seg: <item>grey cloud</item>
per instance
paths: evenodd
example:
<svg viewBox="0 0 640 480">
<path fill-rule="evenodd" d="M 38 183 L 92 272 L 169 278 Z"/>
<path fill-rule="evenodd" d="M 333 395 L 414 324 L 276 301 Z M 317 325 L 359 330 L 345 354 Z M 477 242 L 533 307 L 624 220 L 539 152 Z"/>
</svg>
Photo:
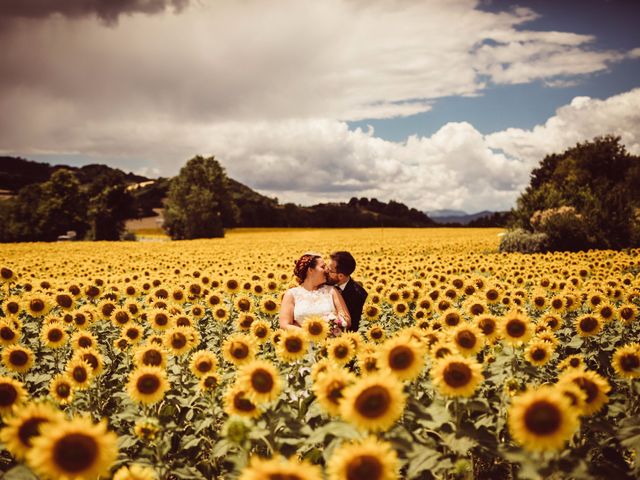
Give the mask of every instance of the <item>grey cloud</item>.
<svg viewBox="0 0 640 480">
<path fill-rule="evenodd" d="M 189 0 L 3 0 L 0 4 L 0 19 L 19 18 L 45 18 L 57 14 L 73 18 L 85 17 L 95 15 L 108 24 L 115 23 L 120 15 L 126 15 L 135 13 L 152 14 L 163 12 L 169 7 L 173 7 L 174 11 L 179 12 L 188 5 Z"/>
</svg>

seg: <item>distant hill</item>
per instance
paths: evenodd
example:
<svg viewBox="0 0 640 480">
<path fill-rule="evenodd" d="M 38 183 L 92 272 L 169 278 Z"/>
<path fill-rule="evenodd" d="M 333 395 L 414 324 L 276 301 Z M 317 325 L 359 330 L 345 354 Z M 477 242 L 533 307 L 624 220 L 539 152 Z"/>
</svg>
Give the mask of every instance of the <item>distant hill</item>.
<svg viewBox="0 0 640 480">
<path fill-rule="evenodd" d="M 229 177 L 228 182 L 232 197 L 240 212 L 238 227 L 425 227 L 437 226 L 435 222 L 424 213 L 396 201 L 382 202 L 374 198 L 352 198 L 347 202 L 325 203 L 309 206 L 300 206 L 292 203 L 280 204 L 277 199 L 268 197 Z M 79 167 L 41 163 L 13 157 L 0 157 L 0 189 L 15 194 L 23 187 L 35 183 L 47 181 L 55 170 L 64 168 L 74 172 L 82 184 L 90 184 L 95 177 L 102 175 L 123 180 L 133 197 L 135 218 L 157 216 L 156 210 L 163 208 L 163 201 L 167 194 L 171 178 L 152 179 L 119 170 L 108 166 L 95 164 Z"/>
<path fill-rule="evenodd" d="M 475 220 L 490 216 L 496 212 L 489 211 L 483 211 L 472 214 L 468 214 L 464 211 L 452 210 L 438 210 L 426 212 L 437 224 L 447 224 L 456 223 L 462 225 L 467 225 Z"/>
</svg>

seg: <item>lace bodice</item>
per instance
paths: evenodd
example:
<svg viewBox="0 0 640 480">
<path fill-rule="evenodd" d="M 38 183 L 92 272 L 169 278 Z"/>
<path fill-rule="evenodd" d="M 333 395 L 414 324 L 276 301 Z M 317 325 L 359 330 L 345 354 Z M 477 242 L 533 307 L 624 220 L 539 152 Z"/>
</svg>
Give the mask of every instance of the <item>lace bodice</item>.
<svg viewBox="0 0 640 480">
<path fill-rule="evenodd" d="M 325 285 L 316 290 L 310 291 L 301 286 L 295 287 L 290 290 L 294 298 L 294 319 L 297 324 L 302 326 L 306 318 L 313 316 L 324 316 L 331 313 L 335 314 L 336 312 L 332 296 L 332 291 L 333 287 Z"/>
</svg>

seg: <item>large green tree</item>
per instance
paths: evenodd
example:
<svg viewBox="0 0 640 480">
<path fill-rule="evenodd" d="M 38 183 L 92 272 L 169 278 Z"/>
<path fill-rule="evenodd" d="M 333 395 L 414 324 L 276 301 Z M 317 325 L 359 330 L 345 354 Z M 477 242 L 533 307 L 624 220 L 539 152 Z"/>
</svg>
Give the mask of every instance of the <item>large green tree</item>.
<svg viewBox="0 0 640 480">
<path fill-rule="evenodd" d="M 609 135 L 576 145 L 562 153 L 545 156 L 539 167 L 532 171 L 530 184 L 519 198 L 514 212 L 515 226 L 531 230 L 535 229 L 532 220 L 535 212 L 568 207 L 573 207 L 583 225 L 586 235 L 584 247 L 611 248 L 622 248 L 636 245 L 638 241 L 638 228 L 636 216 L 640 207 L 640 157 L 629 154 L 621 143 L 620 137 Z M 574 233 L 576 228 L 564 225 Z"/>
<path fill-rule="evenodd" d="M 224 228 L 236 226 L 238 215 L 238 210 L 230 195 L 227 176 L 223 168 L 214 157 L 208 157 L 196 156 L 187 162 L 176 177 L 171 181 L 165 206 L 165 218 L 164 227 L 173 239 L 187 239 L 220 237 L 224 236 Z"/>
</svg>

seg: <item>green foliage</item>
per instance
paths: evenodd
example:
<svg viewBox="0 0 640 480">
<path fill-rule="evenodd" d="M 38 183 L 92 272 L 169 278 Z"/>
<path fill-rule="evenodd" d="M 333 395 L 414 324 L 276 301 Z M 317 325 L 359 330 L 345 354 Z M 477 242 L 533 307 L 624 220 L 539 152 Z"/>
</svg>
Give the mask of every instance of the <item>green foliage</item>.
<svg viewBox="0 0 640 480">
<path fill-rule="evenodd" d="M 549 155 L 543 159 L 539 167 L 532 171 L 530 184 L 517 201 L 517 207 L 513 213 L 513 226 L 532 231 L 537 230 L 531 221 L 535 213 L 567 206 L 575 208 L 581 222 L 565 217 L 560 217 L 548 225 L 546 230 L 538 230 L 550 235 L 549 248 L 553 250 L 578 250 L 591 247 L 618 249 L 640 245 L 640 225 L 636 218 L 640 202 L 640 194 L 637 187 L 640 183 L 640 158 L 629 154 L 620 142 L 620 137 L 610 136 L 596 138 L 590 142 L 580 143 L 560 154 Z"/>
<path fill-rule="evenodd" d="M 237 221 L 238 211 L 230 196 L 227 177 L 224 170 L 214 157 L 195 156 L 180 171 L 179 175 L 172 180 L 169 189 L 166 205 L 164 226 L 169 234 L 173 239 L 188 239 L 220 237 L 224 236 L 224 228 L 234 226 Z"/>
<path fill-rule="evenodd" d="M 520 228 L 518 228 L 506 232 L 501 239 L 499 248 L 501 252 L 541 253 L 547 251 L 548 247 L 548 238 L 546 234 L 542 233 L 532 233 Z"/>
</svg>

